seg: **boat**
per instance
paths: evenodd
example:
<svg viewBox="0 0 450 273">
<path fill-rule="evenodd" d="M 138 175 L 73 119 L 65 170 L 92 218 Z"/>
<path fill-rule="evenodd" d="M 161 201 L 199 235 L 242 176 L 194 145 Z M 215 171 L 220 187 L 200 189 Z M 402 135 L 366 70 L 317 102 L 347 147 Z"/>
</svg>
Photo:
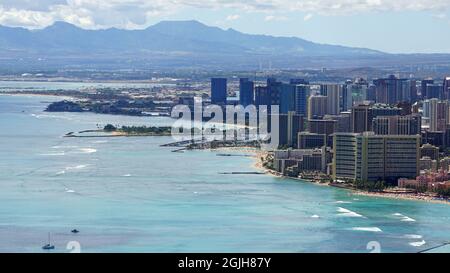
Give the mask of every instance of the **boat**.
<svg viewBox="0 0 450 273">
<path fill-rule="evenodd" d="M 77 234 L 75 233 L 79 233 L 79 230 L 75 229 L 74 229 L 70 232 Z"/>
<path fill-rule="evenodd" d="M 45 245 L 41 248 L 44 250 L 51 250 L 55 249 L 55 246 L 50 243 L 50 232 L 48 235 L 48 244 Z"/>
</svg>

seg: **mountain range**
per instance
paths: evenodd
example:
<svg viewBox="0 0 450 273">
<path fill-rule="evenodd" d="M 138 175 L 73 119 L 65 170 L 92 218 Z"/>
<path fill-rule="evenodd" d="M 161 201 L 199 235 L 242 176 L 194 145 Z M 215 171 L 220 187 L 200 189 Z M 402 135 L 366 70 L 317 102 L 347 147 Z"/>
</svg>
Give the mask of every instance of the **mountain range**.
<svg viewBox="0 0 450 273">
<path fill-rule="evenodd" d="M 207 67 L 224 68 L 228 67 L 243 68 L 250 66 L 255 67 L 260 62 L 282 67 L 324 65 L 343 65 L 358 62 L 373 61 L 389 58 L 393 55 L 370 49 L 349 47 L 316 43 L 295 37 L 281 37 L 247 34 L 231 29 L 226 30 L 216 27 L 207 26 L 197 21 L 163 21 L 145 29 L 139 30 L 128 30 L 113 28 L 101 30 L 88 30 L 63 22 L 56 22 L 52 25 L 42 29 L 30 30 L 23 28 L 0 26 L 0 63 L 29 62 L 31 66 L 41 64 L 67 66 L 75 65 L 82 66 L 113 66 L 124 67 L 128 66 L 181 67 Z"/>
</svg>

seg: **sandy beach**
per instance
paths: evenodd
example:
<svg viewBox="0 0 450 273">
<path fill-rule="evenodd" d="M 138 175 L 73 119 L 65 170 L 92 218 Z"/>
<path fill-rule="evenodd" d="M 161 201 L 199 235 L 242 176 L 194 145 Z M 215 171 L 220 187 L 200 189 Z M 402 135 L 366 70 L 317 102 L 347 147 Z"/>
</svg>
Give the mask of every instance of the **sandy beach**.
<svg viewBox="0 0 450 273">
<path fill-rule="evenodd" d="M 450 205 L 449 201 L 436 199 L 436 197 L 429 194 L 413 194 L 401 193 L 379 192 L 368 192 L 354 189 L 346 188 L 342 189 L 348 190 L 350 194 L 358 196 L 363 196 L 385 198 L 403 200 L 418 201 Z M 323 186 L 331 186 L 330 183 L 321 183 L 314 181 L 305 179 L 288 177 L 282 175 L 282 174 L 275 171 L 264 168 L 261 158 L 266 157 L 268 153 L 264 151 L 255 151 L 255 162 L 253 165 L 253 167 L 264 172 L 265 174 L 280 178 L 284 178 L 288 179 L 297 180 Z"/>
</svg>

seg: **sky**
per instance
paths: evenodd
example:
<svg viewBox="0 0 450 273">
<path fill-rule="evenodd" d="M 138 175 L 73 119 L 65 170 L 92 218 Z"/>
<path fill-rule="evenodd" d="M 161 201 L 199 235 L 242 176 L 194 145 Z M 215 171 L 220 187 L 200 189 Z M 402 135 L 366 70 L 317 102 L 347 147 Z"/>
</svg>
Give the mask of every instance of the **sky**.
<svg viewBox="0 0 450 273">
<path fill-rule="evenodd" d="M 102 29 L 112 27 L 127 29 L 141 29 L 164 20 L 197 20 L 205 24 L 226 29 L 231 28 L 245 33 L 281 36 L 294 36 L 320 43 L 334 44 L 369 48 L 392 53 L 450 53 L 450 0 L 242 0 L 0 0 L 0 24 L 7 26 L 19 26 L 31 29 L 42 28 L 52 24 L 56 21 L 64 21 L 88 29 Z"/>
</svg>

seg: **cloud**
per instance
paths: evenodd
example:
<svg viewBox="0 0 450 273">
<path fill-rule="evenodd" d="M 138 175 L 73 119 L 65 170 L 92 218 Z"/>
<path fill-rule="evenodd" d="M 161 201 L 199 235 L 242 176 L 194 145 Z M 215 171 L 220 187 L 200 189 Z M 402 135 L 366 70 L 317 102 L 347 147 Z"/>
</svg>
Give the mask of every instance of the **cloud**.
<svg viewBox="0 0 450 273">
<path fill-rule="evenodd" d="M 241 13 L 264 13 L 266 21 L 286 20 L 286 14 L 290 12 L 301 12 L 307 14 L 303 20 L 311 19 L 309 14 L 330 15 L 344 15 L 368 12 L 401 11 L 429 11 L 441 13 L 449 10 L 450 0 L 319 0 L 227 0 L 99 0 L 0 0 L 0 24 L 36 28 L 48 25 L 55 21 L 62 20 L 87 28 L 102 28 L 109 27 L 132 28 L 144 27 L 155 21 L 162 19 L 166 16 L 176 13 L 182 14 L 183 10 L 190 9 L 209 9 L 215 11 L 223 9 L 230 10 Z M 227 19 L 236 21 L 238 15 L 229 15 Z"/>
<path fill-rule="evenodd" d="M 313 14 L 309 13 L 308 14 L 304 16 L 303 20 L 305 21 L 309 21 L 313 16 Z"/>
<path fill-rule="evenodd" d="M 284 21 L 288 20 L 288 18 L 284 16 L 277 16 L 273 15 L 269 15 L 264 18 L 264 21 L 268 22 L 271 21 Z"/>
<path fill-rule="evenodd" d="M 240 15 L 236 14 L 232 15 L 230 15 L 226 17 L 226 21 L 231 21 L 238 20 L 240 17 Z"/>
</svg>

